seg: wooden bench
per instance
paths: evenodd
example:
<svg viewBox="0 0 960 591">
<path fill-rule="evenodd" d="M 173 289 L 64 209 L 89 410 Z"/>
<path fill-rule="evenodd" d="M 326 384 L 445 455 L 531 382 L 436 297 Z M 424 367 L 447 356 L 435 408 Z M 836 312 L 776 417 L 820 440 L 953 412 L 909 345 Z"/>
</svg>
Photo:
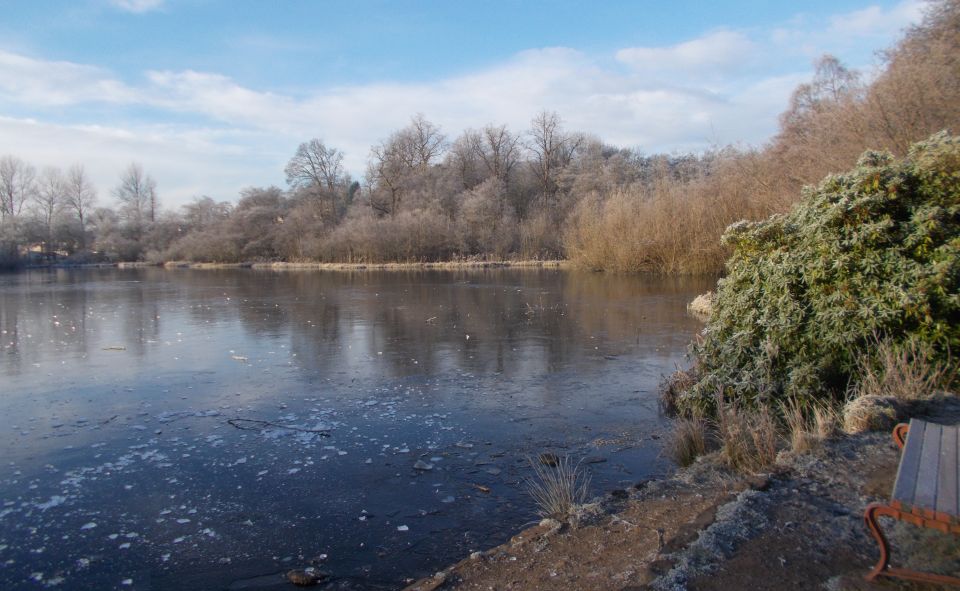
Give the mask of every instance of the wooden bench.
<svg viewBox="0 0 960 591">
<path fill-rule="evenodd" d="M 879 544 L 881 556 L 877 564 L 866 578 L 871 581 L 880 575 L 920 581 L 960 586 L 960 578 L 889 567 L 890 552 L 888 542 L 879 526 L 878 517 L 887 516 L 919 526 L 935 529 L 950 534 L 960 534 L 960 463 L 958 426 L 945 426 L 913 419 L 908 424 L 899 424 L 894 428 L 893 439 L 903 451 L 889 504 L 873 503 L 866 508 L 864 518 L 867 526 Z"/>
</svg>

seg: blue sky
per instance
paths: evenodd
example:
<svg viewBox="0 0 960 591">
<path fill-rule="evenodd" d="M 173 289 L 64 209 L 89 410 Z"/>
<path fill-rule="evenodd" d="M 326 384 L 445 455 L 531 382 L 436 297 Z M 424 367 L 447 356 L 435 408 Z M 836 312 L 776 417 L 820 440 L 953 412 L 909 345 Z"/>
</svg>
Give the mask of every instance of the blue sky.
<svg viewBox="0 0 960 591">
<path fill-rule="evenodd" d="M 37 166 L 85 163 L 105 204 L 122 168 L 135 159 L 157 179 L 164 203 L 173 207 L 201 194 L 231 201 L 242 187 L 283 183 L 282 167 L 300 142 L 316 136 L 345 152 L 348 169 L 360 178 L 371 146 L 419 112 L 440 125 L 451 138 L 466 128 L 505 123 L 519 133 L 540 109 L 558 110 L 569 129 L 592 133 L 609 142 L 650 152 L 696 150 L 727 143 L 759 144 L 769 138 L 794 86 L 810 77 L 814 59 L 828 51 L 869 76 L 879 63 L 874 52 L 894 42 L 903 27 L 918 21 L 923 9 L 919 0 L 880 1 L 724 2 L 421 1 L 342 1 L 87 0 L 24 2 L 7 5 L 0 26 L 0 154 L 14 154 Z"/>
</svg>

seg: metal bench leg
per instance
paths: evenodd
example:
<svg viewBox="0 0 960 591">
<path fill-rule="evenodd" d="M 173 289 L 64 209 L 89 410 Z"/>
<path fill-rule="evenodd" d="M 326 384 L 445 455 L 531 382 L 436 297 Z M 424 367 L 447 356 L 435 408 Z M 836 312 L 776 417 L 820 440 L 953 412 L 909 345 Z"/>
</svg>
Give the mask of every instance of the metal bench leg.
<svg viewBox="0 0 960 591">
<path fill-rule="evenodd" d="M 920 572 L 901 568 L 894 568 L 889 566 L 890 556 L 889 544 L 879 525 L 877 518 L 881 516 L 886 516 L 901 520 L 907 515 L 896 509 L 881 503 L 872 503 L 865 509 L 864 518 L 867 526 L 877 541 L 880 551 L 880 557 L 877 563 L 871 571 L 865 578 L 869 581 L 873 581 L 877 576 L 884 576 L 945 585 L 960 586 L 960 578 L 951 576 Z M 913 522 L 907 518 L 907 522 Z"/>
<path fill-rule="evenodd" d="M 894 518 L 898 517 L 899 512 L 886 505 L 879 503 L 872 503 L 867 506 L 864 514 L 864 518 L 866 525 L 877 541 L 880 551 L 880 559 L 871 571 L 865 578 L 870 581 L 874 580 L 878 576 L 884 573 L 888 568 L 890 555 L 889 548 L 889 544 L 877 521 L 877 517 L 881 515 L 886 515 Z"/>
</svg>

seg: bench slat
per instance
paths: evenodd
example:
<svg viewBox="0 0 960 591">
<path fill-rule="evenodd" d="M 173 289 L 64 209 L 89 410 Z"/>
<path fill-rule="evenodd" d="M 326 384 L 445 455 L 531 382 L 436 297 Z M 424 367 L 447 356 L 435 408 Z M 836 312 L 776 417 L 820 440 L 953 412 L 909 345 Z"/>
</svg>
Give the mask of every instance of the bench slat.
<svg viewBox="0 0 960 591">
<path fill-rule="evenodd" d="M 927 510 L 933 511 L 936 507 L 941 443 L 943 426 L 936 424 L 928 423 L 925 430 L 923 440 L 923 448 L 921 452 L 919 469 L 917 477 L 916 490 L 914 496 L 914 505 Z"/>
<path fill-rule="evenodd" d="M 940 464 L 938 478 L 938 486 L 936 508 L 937 513 L 954 517 L 960 516 L 960 507 L 958 507 L 958 474 L 960 470 L 958 464 L 958 426 L 944 426 L 942 429 L 940 451 Z"/>
<path fill-rule="evenodd" d="M 911 419 L 910 425 L 891 497 L 893 501 L 899 502 L 909 506 L 914 504 L 914 496 L 920 464 L 920 459 L 927 422 Z"/>
</svg>

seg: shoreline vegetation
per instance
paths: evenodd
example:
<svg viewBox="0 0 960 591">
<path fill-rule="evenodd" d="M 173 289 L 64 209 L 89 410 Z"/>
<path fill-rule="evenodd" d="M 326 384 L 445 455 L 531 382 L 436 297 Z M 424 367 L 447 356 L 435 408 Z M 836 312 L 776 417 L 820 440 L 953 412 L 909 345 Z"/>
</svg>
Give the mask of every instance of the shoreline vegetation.
<svg viewBox="0 0 960 591">
<path fill-rule="evenodd" d="M 881 55 L 881 68 L 867 78 L 827 54 L 816 62 L 813 78 L 795 89 L 775 135 L 763 146 L 722 145 L 700 153 L 648 154 L 641 149 L 613 146 L 594 136 L 565 128 L 560 113 L 536 113 L 528 129 L 516 131 L 495 123 L 451 136 L 420 113 L 371 148 L 364 177 L 355 180 L 343 169 L 343 152 L 315 137 L 302 143 L 285 166 L 286 187 L 249 187 L 233 202 L 202 195 L 176 210 L 163 208 L 161 187 L 139 163 L 128 166 L 110 191 L 118 206 L 98 207 L 98 192 L 81 165 L 40 170 L 12 154 L 0 156 L 0 267 L 63 259 L 79 262 L 174 261 L 225 263 L 292 261 L 374 264 L 414 261 L 558 259 L 584 269 L 690 275 L 722 273 L 733 248 L 720 240 L 727 227 L 744 220 L 756 222 L 788 211 L 802 196 L 803 188 L 854 166 L 864 150 L 885 151 L 902 159 L 912 144 L 942 130 L 960 130 L 960 48 L 957 37 L 960 9 L 956 0 L 935 0 L 926 4 L 926 18 Z"/>
<path fill-rule="evenodd" d="M 422 262 L 402 262 L 367 264 L 363 263 L 324 263 L 302 262 L 251 262 L 229 263 L 170 261 L 160 263 L 142 262 L 93 263 L 81 264 L 40 265 L 27 267 L 33 269 L 72 269 L 113 267 L 123 269 L 147 268 L 186 269 L 250 269 L 283 271 L 288 270 L 352 271 L 371 270 L 384 271 L 481 269 L 504 268 L 524 268 L 569 269 L 573 267 L 568 260 L 502 260 L 480 261 L 470 260 L 468 261 Z"/>
</svg>

